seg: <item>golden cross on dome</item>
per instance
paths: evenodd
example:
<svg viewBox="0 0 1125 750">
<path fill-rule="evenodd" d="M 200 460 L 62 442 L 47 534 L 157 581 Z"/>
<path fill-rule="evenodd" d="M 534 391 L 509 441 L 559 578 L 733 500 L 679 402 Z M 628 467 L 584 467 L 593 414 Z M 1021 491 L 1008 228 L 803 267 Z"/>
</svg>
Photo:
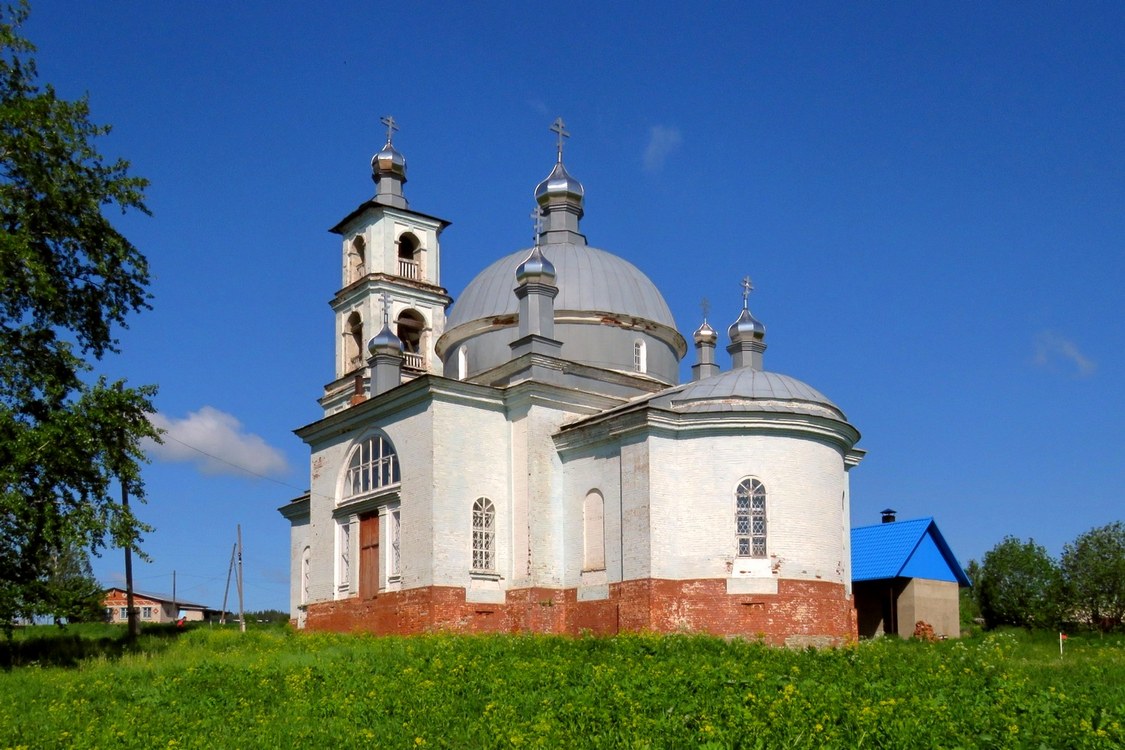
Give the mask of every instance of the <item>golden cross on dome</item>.
<svg viewBox="0 0 1125 750">
<path fill-rule="evenodd" d="M 394 131 L 400 130 L 393 115 L 388 115 L 380 118 L 380 122 L 387 127 L 387 143 L 391 145 Z"/>
<path fill-rule="evenodd" d="M 563 139 L 570 136 L 569 132 L 565 130 L 565 124 L 561 116 L 558 116 L 550 128 L 551 131 L 557 133 L 558 138 L 557 147 L 558 161 L 562 163 Z"/>
</svg>

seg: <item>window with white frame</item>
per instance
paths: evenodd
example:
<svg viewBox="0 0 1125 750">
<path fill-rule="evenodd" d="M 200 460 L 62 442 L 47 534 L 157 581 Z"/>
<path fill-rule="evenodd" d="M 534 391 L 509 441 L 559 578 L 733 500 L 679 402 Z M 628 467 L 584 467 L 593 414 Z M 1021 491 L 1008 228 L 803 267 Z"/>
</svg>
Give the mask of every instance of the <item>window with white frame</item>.
<svg viewBox="0 0 1125 750">
<path fill-rule="evenodd" d="M 351 552 L 351 526 L 349 520 L 344 520 L 338 525 L 337 546 L 337 589 L 341 592 L 347 592 L 350 588 L 351 568 L 350 564 Z"/>
<path fill-rule="evenodd" d="M 634 344 L 634 370 L 640 373 L 645 373 L 647 370 L 647 357 L 645 341 L 637 339 Z"/>
<path fill-rule="evenodd" d="M 397 508 L 392 510 L 388 513 L 389 523 L 390 547 L 390 555 L 388 567 L 388 577 L 393 579 L 400 575 L 400 512 Z"/>
<path fill-rule="evenodd" d="M 493 571 L 495 567 L 495 509 L 493 504 L 487 497 L 481 497 L 474 502 L 472 513 L 472 568 L 477 571 Z"/>
<path fill-rule="evenodd" d="M 401 482 L 399 464 L 394 447 L 388 439 L 380 434 L 365 440 L 354 448 L 349 460 L 342 497 L 343 501 Z"/>
<path fill-rule="evenodd" d="M 127 619 L 128 615 L 128 611 L 127 607 L 120 607 L 119 618 L 123 620 Z"/>
<path fill-rule="evenodd" d="M 766 557 L 766 491 L 764 485 L 758 479 L 746 479 L 739 484 L 736 494 L 736 526 L 737 554 L 741 557 Z"/>
<path fill-rule="evenodd" d="M 307 546 L 303 549 L 301 561 L 299 597 L 299 604 L 304 605 L 308 603 L 310 590 L 311 576 L 311 548 Z"/>
</svg>

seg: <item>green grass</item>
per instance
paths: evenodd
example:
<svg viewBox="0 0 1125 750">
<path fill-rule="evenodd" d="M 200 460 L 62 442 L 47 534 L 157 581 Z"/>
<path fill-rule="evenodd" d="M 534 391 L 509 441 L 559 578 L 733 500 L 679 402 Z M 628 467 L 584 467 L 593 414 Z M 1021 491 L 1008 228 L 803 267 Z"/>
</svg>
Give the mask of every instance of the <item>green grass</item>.
<svg viewBox="0 0 1125 750">
<path fill-rule="evenodd" d="M 283 629 L 253 630 L 245 634 L 201 628 L 177 635 L 146 634 L 137 651 L 106 652 L 70 667 L 27 665 L 0 672 L 0 747 L 57 748 L 279 747 L 776 748 L 1119 748 L 1125 746 L 1125 637 L 1072 638 L 1062 660 L 1054 637 L 1007 633 L 934 644 L 889 639 L 841 649 L 794 651 L 704 637 L 631 635 L 607 639 L 530 636 L 433 636 L 402 638 L 291 633 Z"/>
</svg>

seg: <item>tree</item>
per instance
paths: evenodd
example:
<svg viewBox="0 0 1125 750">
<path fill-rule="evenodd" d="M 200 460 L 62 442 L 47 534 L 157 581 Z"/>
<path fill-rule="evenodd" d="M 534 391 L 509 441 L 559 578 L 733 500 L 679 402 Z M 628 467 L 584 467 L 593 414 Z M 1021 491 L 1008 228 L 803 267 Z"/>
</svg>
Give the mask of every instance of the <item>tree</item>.
<svg viewBox="0 0 1125 750">
<path fill-rule="evenodd" d="M 56 624 L 84 622 L 99 622 L 104 620 L 104 590 L 92 573 L 88 553 L 82 548 L 72 546 L 54 555 L 45 578 L 36 584 L 46 589 L 35 600 L 50 603 L 49 611 L 40 612 L 52 616 Z"/>
<path fill-rule="evenodd" d="M 1053 627 L 1058 624 L 1063 610 L 1061 576 L 1058 566 L 1042 546 L 1030 539 L 1025 543 L 1014 537 L 1009 536 L 985 554 L 974 582 L 981 614 L 988 629 L 1007 624 L 1031 628 L 1042 627 Z"/>
<path fill-rule="evenodd" d="M 110 129 L 90 122 L 87 100 L 60 100 L 50 85 L 38 86 L 33 46 L 18 33 L 29 12 L 26 3 L 0 8 L 0 624 L 7 625 L 16 617 L 58 613 L 62 605 L 44 584 L 59 557 L 74 549 L 97 551 L 108 542 L 137 549 L 145 526 L 110 495 L 116 481 L 138 500 L 144 500 L 139 464 L 145 459 L 139 441 L 159 436 L 147 418 L 155 390 L 92 377 L 93 362 L 119 350 L 114 329 L 125 326 L 125 316 L 148 307 L 146 258 L 103 216 L 103 209 L 147 211 L 142 199 L 146 181 L 128 174 L 128 162 L 103 160 L 93 143 Z"/>
<path fill-rule="evenodd" d="M 1083 533 L 1072 542 L 1064 546 L 1061 562 L 1062 572 L 1071 604 L 1076 615 L 1084 619 L 1088 616 L 1090 624 L 1107 631 L 1120 626 L 1125 619 L 1125 524 L 1119 521 Z"/>
</svg>

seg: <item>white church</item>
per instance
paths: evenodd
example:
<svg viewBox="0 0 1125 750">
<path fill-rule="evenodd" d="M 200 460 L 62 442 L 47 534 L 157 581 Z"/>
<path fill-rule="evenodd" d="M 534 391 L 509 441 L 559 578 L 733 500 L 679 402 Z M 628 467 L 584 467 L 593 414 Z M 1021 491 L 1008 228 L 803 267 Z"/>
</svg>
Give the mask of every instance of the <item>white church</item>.
<svg viewBox="0 0 1125 750">
<path fill-rule="evenodd" d="M 279 508 L 291 525 L 291 611 L 298 627 L 379 633 L 482 632 L 615 633 L 621 631 L 692 631 L 762 638 L 771 643 L 797 645 L 839 642 L 857 636 L 849 545 L 849 472 L 863 457 L 858 432 L 835 404 L 808 384 L 764 368 L 765 328 L 748 310 L 749 280 L 744 283 L 743 307 L 727 330 L 731 369 L 722 372 L 714 357 L 720 336 L 705 320 L 686 341 L 656 285 L 625 258 L 591 246 L 580 230 L 585 189 L 563 166 L 563 122 L 556 120 L 557 160 L 533 192 L 541 217 L 533 247 L 516 249 L 485 267 L 454 301 L 441 283 L 441 233 L 449 222 L 411 208 L 405 196 L 406 160 L 393 144 L 394 118 L 386 118 L 388 141 L 371 161 L 376 192 L 332 228 L 341 237 L 341 285 L 331 303 L 335 318 L 335 378 L 323 390 L 324 417 L 295 431 L 311 448 L 310 491 Z M 693 347 L 692 381 L 679 384 L 678 372 Z"/>
</svg>

